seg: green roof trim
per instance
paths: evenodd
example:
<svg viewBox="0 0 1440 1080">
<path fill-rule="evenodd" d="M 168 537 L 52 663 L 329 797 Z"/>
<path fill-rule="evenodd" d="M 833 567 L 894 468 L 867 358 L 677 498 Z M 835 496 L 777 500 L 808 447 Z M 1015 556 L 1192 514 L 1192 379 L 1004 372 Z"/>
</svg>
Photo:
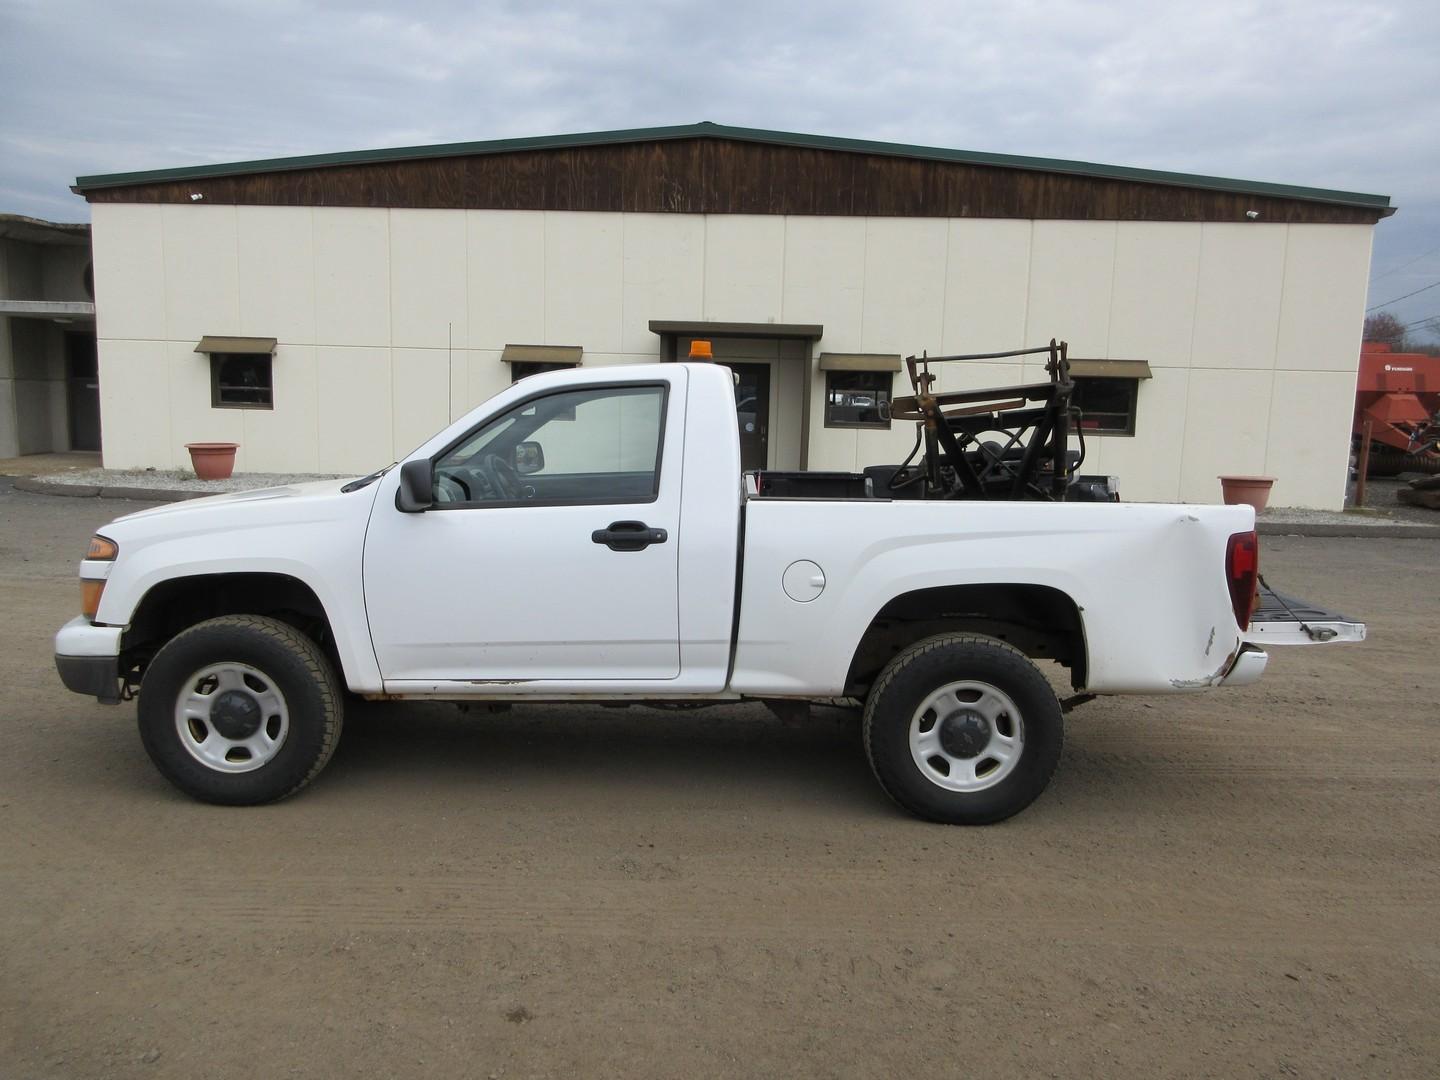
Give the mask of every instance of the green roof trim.
<svg viewBox="0 0 1440 1080">
<path fill-rule="evenodd" d="M 1359 207 L 1379 212 L 1383 216 L 1394 212 L 1389 196 L 1055 159 L 979 152 L 728 126 L 706 121 L 697 124 L 357 151 L 77 177 L 72 189 L 75 193 L 145 184 L 364 164 L 702 138 L 716 139 L 1073 175 Z"/>
</svg>

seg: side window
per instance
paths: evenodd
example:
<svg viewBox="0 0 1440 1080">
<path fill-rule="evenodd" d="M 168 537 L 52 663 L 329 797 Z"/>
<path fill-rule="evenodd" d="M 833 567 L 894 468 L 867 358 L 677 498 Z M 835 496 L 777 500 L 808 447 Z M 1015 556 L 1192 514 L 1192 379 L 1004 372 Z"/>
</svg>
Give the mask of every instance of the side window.
<svg viewBox="0 0 1440 1080">
<path fill-rule="evenodd" d="M 511 369 L 512 383 L 534 375 L 553 371 L 568 370 L 575 367 L 575 363 L 557 362 L 523 361 L 513 361 L 510 365 Z"/>
<path fill-rule="evenodd" d="M 658 492 L 665 397 L 664 386 L 628 386 L 564 391 L 533 399 L 488 422 L 435 462 L 435 500 L 441 504 L 602 503 L 653 501 Z"/>
<path fill-rule="evenodd" d="M 228 408 L 273 409 L 272 355 L 212 353 L 210 357 L 212 393 L 212 408 Z"/>
<path fill-rule="evenodd" d="M 1133 436 L 1136 430 L 1137 404 L 1139 380 L 1134 378 L 1096 377 L 1075 376 L 1073 380 L 1076 386 L 1071 403 L 1080 409 L 1082 414 L 1080 426 L 1088 434 L 1100 434 Z"/>
<path fill-rule="evenodd" d="M 825 427 L 868 427 L 889 429 L 891 425 L 889 407 L 892 394 L 893 374 L 887 371 L 826 371 L 826 398 Z"/>
</svg>

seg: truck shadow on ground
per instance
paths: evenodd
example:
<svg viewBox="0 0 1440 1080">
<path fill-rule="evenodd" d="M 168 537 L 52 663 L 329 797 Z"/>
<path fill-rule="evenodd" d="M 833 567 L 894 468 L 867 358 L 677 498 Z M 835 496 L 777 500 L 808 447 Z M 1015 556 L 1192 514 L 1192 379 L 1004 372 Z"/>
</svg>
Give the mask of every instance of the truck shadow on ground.
<svg viewBox="0 0 1440 1080">
<path fill-rule="evenodd" d="M 793 726 L 780 723 L 762 705 L 746 704 L 680 711 L 636 707 L 616 709 L 585 705 L 522 705 L 505 712 L 463 711 L 444 704 L 356 702 L 349 704 L 342 742 L 321 783 L 332 789 L 360 790 L 371 784 L 395 785 L 421 776 L 426 789 L 472 790 L 478 785 L 503 785 L 541 799 L 563 792 L 600 799 L 622 788 L 627 797 L 674 798 L 680 803 L 804 805 L 843 811 L 853 816 L 906 818 L 879 789 L 863 753 L 858 712 L 817 707 L 809 721 Z M 1066 751 L 1048 792 L 1025 817 L 1057 808 L 1098 816 L 1175 805 L 1177 794 L 1172 770 L 1147 771 L 1143 732 L 1137 732 L 1136 744 L 1117 756 L 1089 743 L 1084 730 L 1068 733 Z"/>
<path fill-rule="evenodd" d="M 481 794 L 504 789 L 507 801 L 548 805 L 561 799 L 600 808 L 619 800 L 646 802 L 655 813 L 671 809 L 815 811 L 861 820 L 911 820 L 889 801 L 872 776 L 863 750 L 858 713 L 821 708 L 799 726 L 783 725 L 761 705 L 745 704 L 685 711 L 569 705 L 529 705 L 496 714 L 435 703 L 372 703 L 348 701 L 345 727 L 336 755 L 305 797 L 368 804 L 376 796 L 470 804 Z M 1263 789 L 1264 776 L 1226 775 L 1187 777 L 1159 728 L 1122 722 L 1104 734 L 1071 725 L 1063 758 L 1046 794 L 1017 819 L 1041 824 L 1055 814 L 1100 820 L 1147 811 L 1176 813 L 1217 785 L 1241 796 L 1248 779 Z M 188 802 L 157 774 L 141 748 L 132 721 L 116 725 L 114 713 L 96 705 L 96 717 L 53 733 L 53 762 L 40 766 L 77 797 L 112 796 L 124 802 L 157 794 Z"/>
<path fill-rule="evenodd" d="M 818 710 L 809 722 L 791 727 L 778 722 L 762 705 L 741 705 L 689 710 L 670 710 L 635 707 L 617 709 L 586 705 L 519 705 L 505 712 L 462 711 L 445 704 L 348 702 L 344 735 L 324 778 L 327 785 L 359 785 L 423 773 L 428 785 L 512 784 L 527 788 L 603 792 L 621 785 L 634 794 L 684 791 L 695 797 L 720 799 L 741 785 L 749 795 L 823 802 L 885 812 L 891 805 L 874 786 L 860 742 L 858 716 L 837 710 Z"/>
</svg>

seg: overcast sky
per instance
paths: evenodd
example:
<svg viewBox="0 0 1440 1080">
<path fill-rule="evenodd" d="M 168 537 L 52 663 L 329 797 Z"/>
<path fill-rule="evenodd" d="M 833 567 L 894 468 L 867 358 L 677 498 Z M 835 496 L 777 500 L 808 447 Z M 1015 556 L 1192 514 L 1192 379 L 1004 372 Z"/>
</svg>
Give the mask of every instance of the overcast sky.
<svg viewBox="0 0 1440 1080">
<path fill-rule="evenodd" d="M 1066 0 L 826 3 L 739 0 L 596 3 L 313 0 L 0 0 L 0 210 L 62 221 L 86 220 L 88 206 L 67 188 L 77 175 L 356 149 L 710 121 L 727 124 L 1202 173 L 1391 195 L 1400 213 L 1377 226 L 1370 304 L 1440 283 L 1440 8 L 1436 0 L 1296 0 L 1079 3 Z M 1389 308 L 1408 323 L 1440 314 L 1440 286 Z"/>
</svg>

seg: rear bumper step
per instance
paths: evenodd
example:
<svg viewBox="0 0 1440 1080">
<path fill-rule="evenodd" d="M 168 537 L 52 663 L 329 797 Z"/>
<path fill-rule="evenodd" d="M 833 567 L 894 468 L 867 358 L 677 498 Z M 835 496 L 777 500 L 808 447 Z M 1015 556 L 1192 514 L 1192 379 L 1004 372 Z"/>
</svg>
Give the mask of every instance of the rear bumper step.
<svg viewBox="0 0 1440 1080">
<path fill-rule="evenodd" d="M 1245 686 L 1257 682 L 1264 672 L 1268 663 L 1268 653 L 1251 644 L 1244 644 L 1230 669 L 1221 681 L 1220 685 L 1231 687 Z"/>
<path fill-rule="evenodd" d="M 1366 624 L 1307 601 L 1279 593 L 1262 584 L 1258 590 L 1257 601 L 1248 630 L 1244 635 L 1245 640 L 1262 646 L 1360 642 L 1366 638 Z"/>
</svg>

